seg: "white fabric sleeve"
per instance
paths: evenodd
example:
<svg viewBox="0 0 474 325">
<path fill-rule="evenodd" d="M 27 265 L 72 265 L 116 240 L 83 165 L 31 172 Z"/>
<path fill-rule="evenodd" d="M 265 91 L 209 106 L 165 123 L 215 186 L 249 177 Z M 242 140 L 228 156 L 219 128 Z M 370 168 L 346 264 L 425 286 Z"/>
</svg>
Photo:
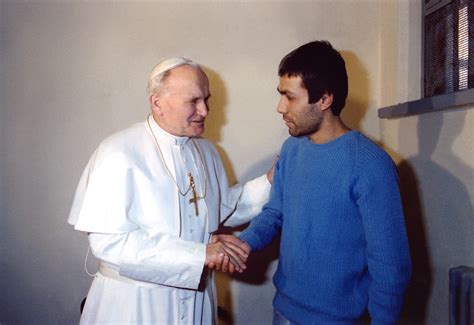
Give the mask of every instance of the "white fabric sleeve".
<svg viewBox="0 0 474 325">
<path fill-rule="evenodd" d="M 101 154 L 99 148 L 91 158 L 82 176 L 78 186 L 76 192 L 68 222 L 74 225 L 75 229 L 80 231 L 102 233 L 126 233 L 138 229 L 138 226 L 129 220 L 128 213 L 133 197 L 133 171 L 127 158 L 121 152 L 112 152 L 105 154 Z"/>
<path fill-rule="evenodd" d="M 228 191 L 231 192 L 236 190 L 241 191 L 241 193 L 236 204 L 236 209 L 224 223 L 225 226 L 234 227 L 241 225 L 248 222 L 261 212 L 264 204 L 268 201 L 271 185 L 268 180 L 266 174 L 265 174 L 248 182 L 243 185 L 237 184 Z"/>
<path fill-rule="evenodd" d="M 196 290 L 200 282 L 206 255 L 206 244 L 187 241 L 168 234 L 158 234 L 151 237 L 143 230 L 137 230 L 122 234 L 108 234 L 92 233 L 88 235 L 93 254 L 98 258 L 119 268 L 120 275 L 138 280 L 176 287 L 187 288 Z"/>
</svg>

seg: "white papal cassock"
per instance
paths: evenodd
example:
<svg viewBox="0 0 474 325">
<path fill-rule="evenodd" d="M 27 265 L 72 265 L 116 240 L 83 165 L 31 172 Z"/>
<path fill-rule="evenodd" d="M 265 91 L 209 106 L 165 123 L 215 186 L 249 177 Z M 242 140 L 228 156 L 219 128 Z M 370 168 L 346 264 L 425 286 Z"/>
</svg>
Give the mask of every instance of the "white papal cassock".
<svg viewBox="0 0 474 325">
<path fill-rule="evenodd" d="M 221 222 L 226 220 L 226 225 L 235 226 L 247 222 L 260 211 L 268 197 L 270 186 L 265 175 L 242 185 L 230 187 L 220 158 L 214 146 L 205 139 L 172 136 L 161 129 L 150 116 L 147 121 L 139 123 L 104 140 L 92 156 L 80 180 L 68 221 L 75 229 L 89 233 L 89 241 L 93 254 L 102 261 L 89 291 L 80 323 L 212 324 L 217 322 L 214 282 L 204 273 L 206 245 Z M 184 194 L 189 185 L 189 171 L 194 177 L 197 195 L 206 197 L 198 200 L 198 216 L 194 204 L 188 201 L 193 197 L 191 189 L 183 196 L 178 192 L 177 185 Z M 164 161 L 173 178 L 168 174 L 153 135 L 159 143 Z"/>
</svg>

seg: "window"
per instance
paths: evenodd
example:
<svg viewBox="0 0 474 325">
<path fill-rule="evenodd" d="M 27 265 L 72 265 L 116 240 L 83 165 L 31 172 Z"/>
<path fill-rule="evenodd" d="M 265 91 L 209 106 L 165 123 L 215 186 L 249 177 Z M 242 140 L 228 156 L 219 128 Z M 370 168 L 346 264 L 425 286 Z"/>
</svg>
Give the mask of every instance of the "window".
<svg viewBox="0 0 474 325">
<path fill-rule="evenodd" d="M 423 77 L 424 98 L 381 108 L 377 111 L 379 118 L 396 118 L 463 107 L 474 108 L 474 0 L 423 0 L 423 32 L 424 37 L 423 58 Z"/>
<path fill-rule="evenodd" d="M 474 88 L 474 1 L 470 0 L 425 0 L 424 15 L 424 97 L 429 97 L 467 89 Z"/>
</svg>

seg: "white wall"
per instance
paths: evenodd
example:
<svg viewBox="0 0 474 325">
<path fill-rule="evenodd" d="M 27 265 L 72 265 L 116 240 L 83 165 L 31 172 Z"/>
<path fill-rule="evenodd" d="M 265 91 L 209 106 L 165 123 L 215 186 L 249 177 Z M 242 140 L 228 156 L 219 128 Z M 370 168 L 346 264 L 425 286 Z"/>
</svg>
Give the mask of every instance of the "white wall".
<svg viewBox="0 0 474 325">
<path fill-rule="evenodd" d="M 363 131 L 376 140 L 386 139 L 391 154 L 397 157 L 398 151 L 410 151 L 398 143 L 411 145 L 416 126 L 402 130 L 399 121 L 378 121 L 376 109 L 381 105 L 394 104 L 413 88 L 410 66 L 399 69 L 399 65 L 411 62 L 412 53 L 404 52 L 405 15 L 414 2 L 386 0 L 306 1 L 188 1 L 175 2 L 169 1 L 123 2 L 107 1 L 39 1 L 29 2 L 3 1 L 1 57 L 4 100 L 2 107 L 0 140 L 4 139 L 0 168 L 3 193 L 1 246 L 6 251 L 0 256 L 2 292 L 0 300 L 0 322 L 76 322 L 79 316 L 79 305 L 92 280 L 83 272 L 83 260 L 87 246 L 86 235 L 73 231 L 66 221 L 76 184 L 88 158 L 99 142 L 108 134 L 144 119 L 148 111 L 144 87 L 148 73 L 155 63 L 168 56 L 185 55 L 204 65 L 211 79 L 212 110 L 207 122 L 206 136 L 215 142 L 223 155 L 231 180 L 246 180 L 265 171 L 288 133 L 275 109 L 278 98 L 276 69 L 281 57 L 297 46 L 314 39 L 328 39 L 344 53 L 350 77 L 350 92 L 344 117 L 350 125 Z M 273 288 L 270 280 L 275 268 L 276 245 L 253 258 L 247 275 L 232 278 L 218 277 L 220 305 L 231 312 L 230 317 L 236 324 L 269 323 Z M 464 142 L 455 149 L 462 152 L 466 146 Z"/>
</svg>

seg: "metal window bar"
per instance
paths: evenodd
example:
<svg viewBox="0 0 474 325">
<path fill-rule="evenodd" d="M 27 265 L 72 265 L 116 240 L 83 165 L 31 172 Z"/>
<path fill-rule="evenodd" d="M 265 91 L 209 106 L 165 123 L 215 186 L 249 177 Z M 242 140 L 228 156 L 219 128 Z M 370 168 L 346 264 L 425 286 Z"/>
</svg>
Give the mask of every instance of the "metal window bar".
<svg viewBox="0 0 474 325">
<path fill-rule="evenodd" d="M 431 0 L 425 1 L 424 42 L 424 89 L 425 97 L 431 97 L 436 95 L 443 94 L 474 87 L 474 69 L 473 65 L 474 49 L 474 39 L 473 35 L 474 27 L 474 1 L 470 0 Z"/>
</svg>

